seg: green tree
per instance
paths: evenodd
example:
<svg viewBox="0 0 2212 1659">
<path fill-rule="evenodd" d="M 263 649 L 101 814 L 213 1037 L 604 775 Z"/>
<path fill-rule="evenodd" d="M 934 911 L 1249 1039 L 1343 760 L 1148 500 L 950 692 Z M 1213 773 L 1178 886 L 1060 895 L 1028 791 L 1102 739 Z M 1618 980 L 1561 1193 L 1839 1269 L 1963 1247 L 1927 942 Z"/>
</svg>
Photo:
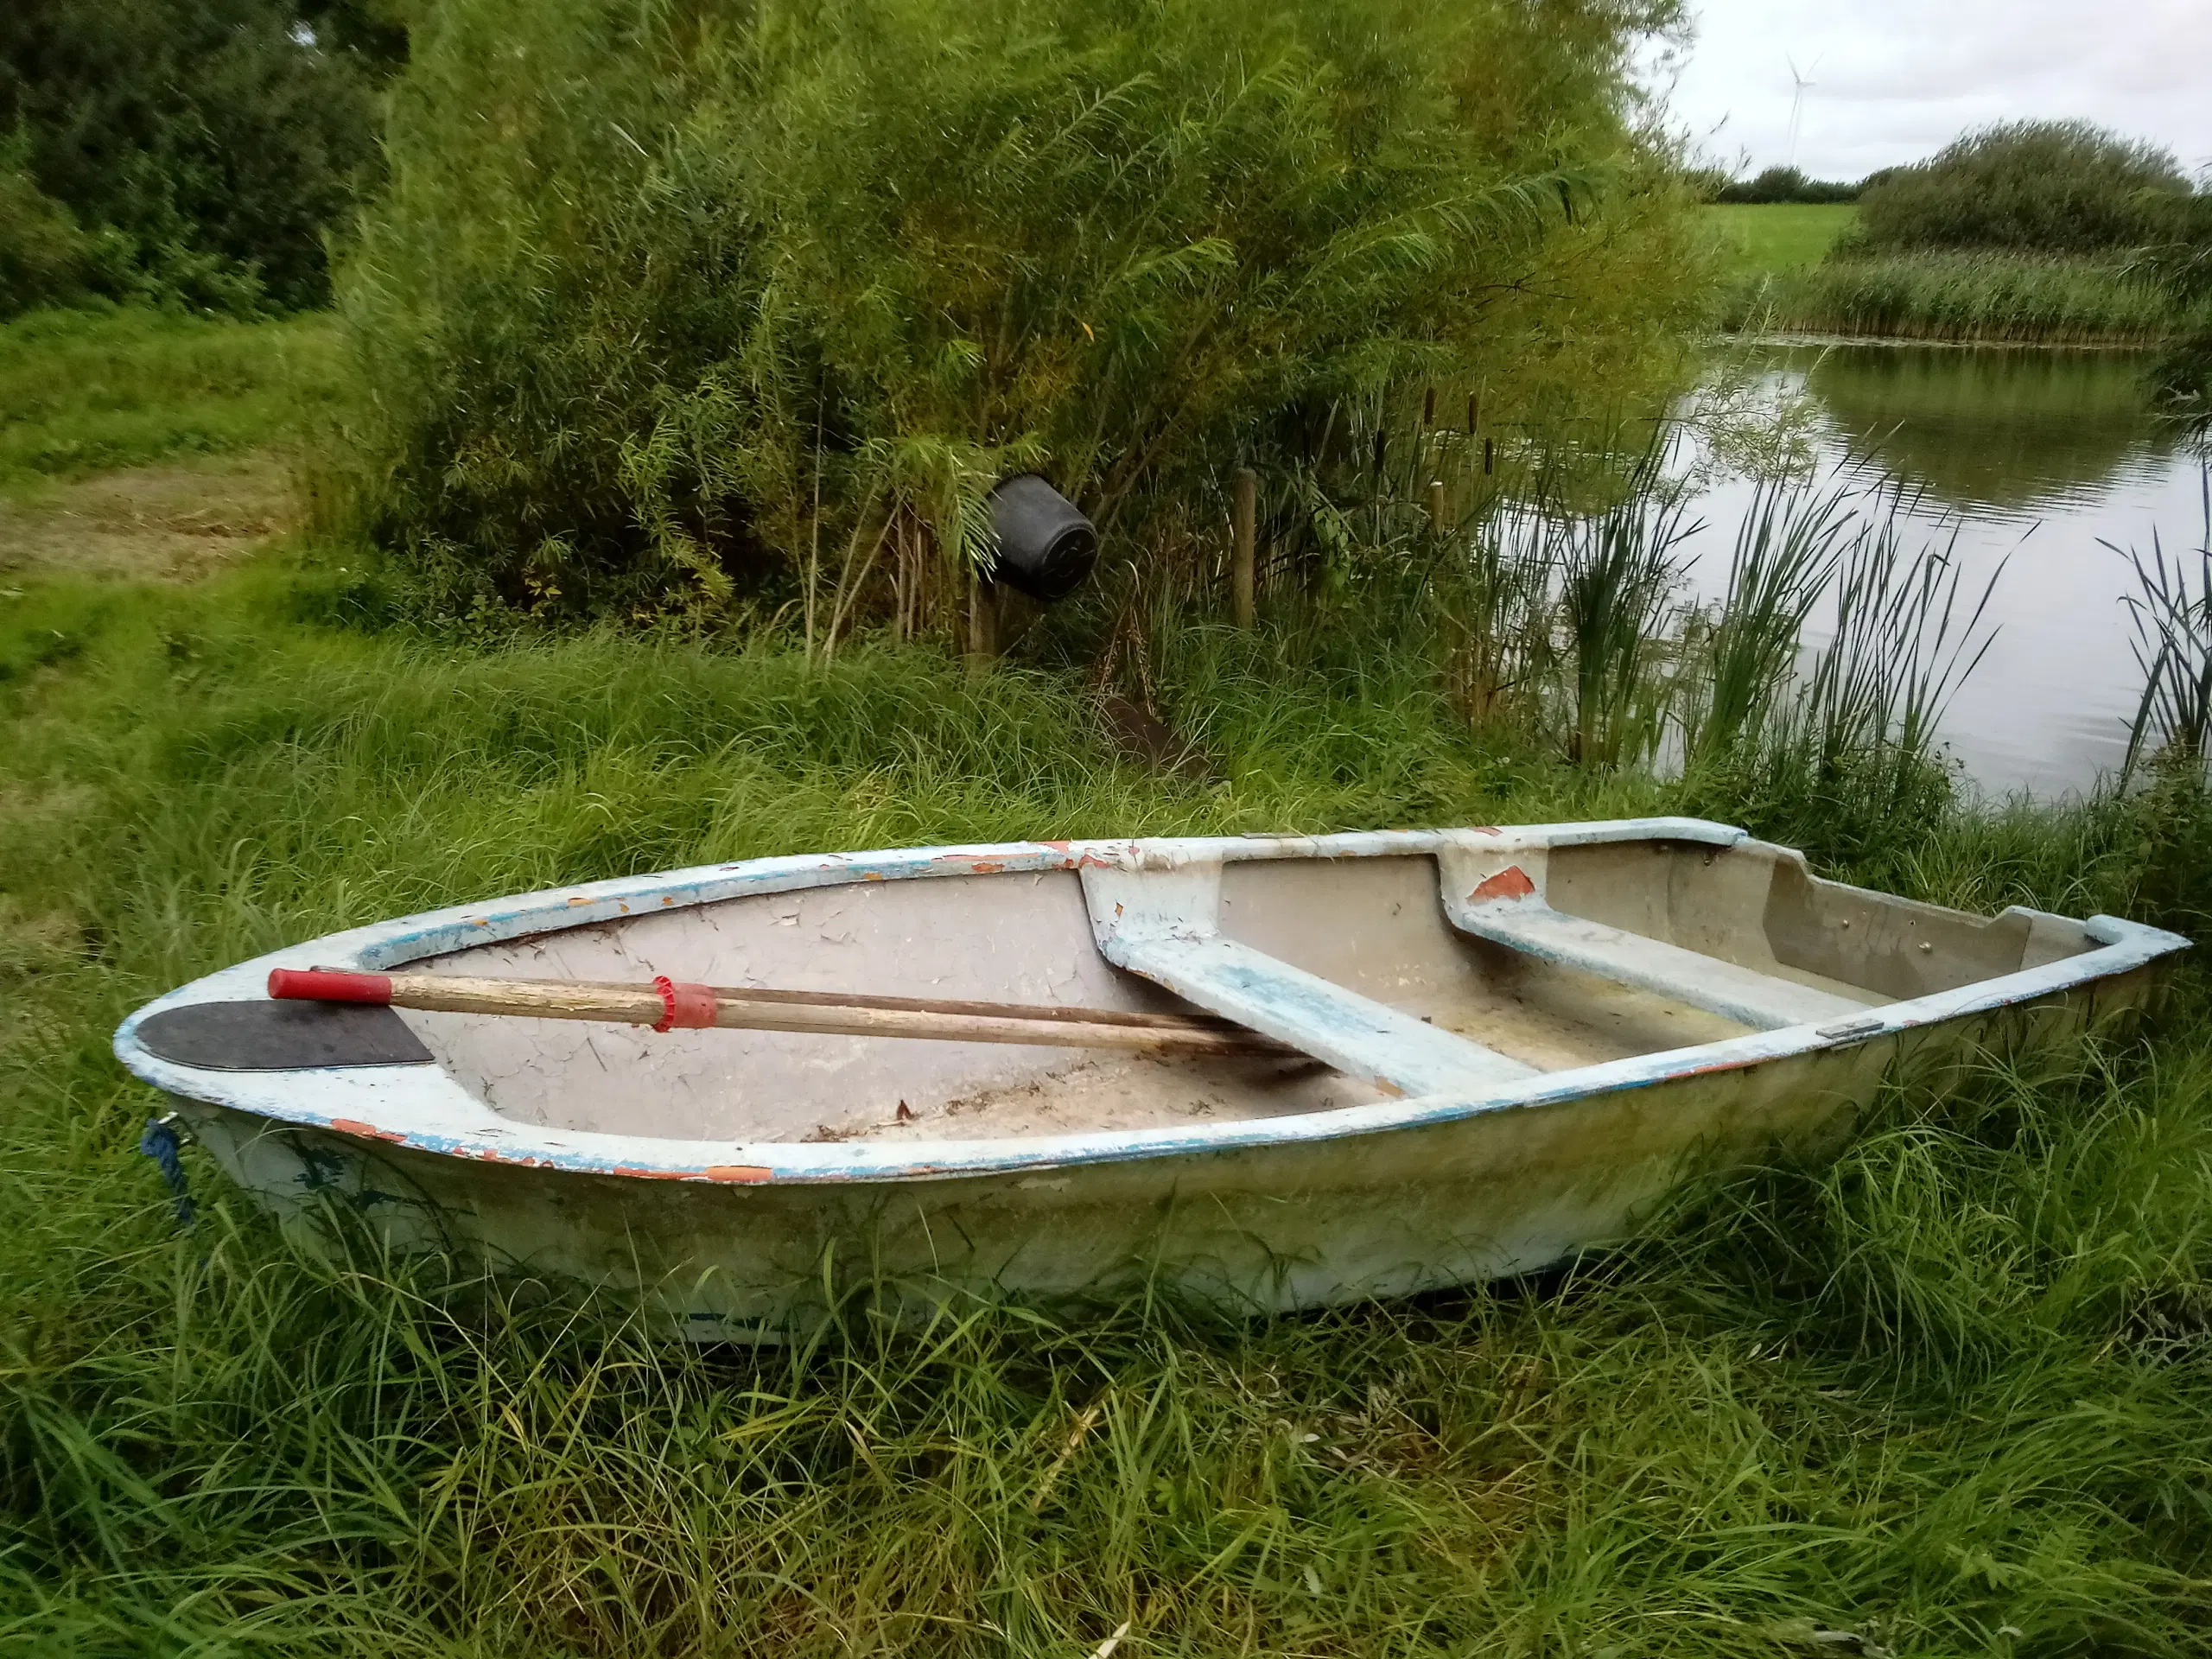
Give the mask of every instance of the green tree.
<svg viewBox="0 0 2212 1659">
<path fill-rule="evenodd" d="M 92 245 L 65 207 L 41 191 L 23 164 L 22 143 L 0 144 L 0 318 L 35 305 L 67 298 L 82 289 L 91 271 Z"/>
<path fill-rule="evenodd" d="M 1797 168 L 1778 166 L 1767 168 L 1751 180 L 1727 183 L 1718 192 L 1715 200 L 1729 204 L 1832 203 L 1852 201 L 1858 197 L 1859 187 L 1850 183 L 1811 179 Z"/>
<path fill-rule="evenodd" d="M 85 232 L 112 231 L 89 280 L 119 297 L 159 299 L 233 310 L 312 306 L 328 293 L 324 234 L 351 209 L 357 185 L 374 160 L 378 118 L 374 80 L 397 51 L 391 21 L 351 0 L 334 8 L 283 0 L 16 0 L 0 11 L 0 125 L 20 135 L 22 167 L 37 189 L 68 208 Z"/>
</svg>

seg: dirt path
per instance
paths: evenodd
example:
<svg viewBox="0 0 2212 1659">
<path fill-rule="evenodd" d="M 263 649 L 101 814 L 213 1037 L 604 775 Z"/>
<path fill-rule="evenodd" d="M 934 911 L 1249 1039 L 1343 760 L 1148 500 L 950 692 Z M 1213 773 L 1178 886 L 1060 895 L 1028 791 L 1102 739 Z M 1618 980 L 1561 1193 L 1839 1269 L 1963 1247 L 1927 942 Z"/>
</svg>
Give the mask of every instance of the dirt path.
<svg viewBox="0 0 2212 1659">
<path fill-rule="evenodd" d="M 289 468 L 283 457 L 264 452 L 192 464 L 165 464 L 130 468 L 58 485 L 52 493 L 28 501 L 0 501 L 0 575 L 68 572 L 143 580 L 188 581 L 228 563 L 296 522 L 299 505 Z"/>
</svg>

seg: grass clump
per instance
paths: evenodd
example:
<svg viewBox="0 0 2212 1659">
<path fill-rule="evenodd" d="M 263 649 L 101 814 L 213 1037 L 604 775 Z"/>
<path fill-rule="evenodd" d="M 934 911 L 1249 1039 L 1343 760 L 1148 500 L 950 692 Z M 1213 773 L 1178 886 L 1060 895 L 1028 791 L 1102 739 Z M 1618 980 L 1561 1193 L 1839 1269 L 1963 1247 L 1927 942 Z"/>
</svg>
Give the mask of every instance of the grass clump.
<svg viewBox="0 0 2212 1659">
<path fill-rule="evenodd" d="M 204 1219 L 183 1236 L 135 1138 L 153 1103 L 106 1052 L 114 1020 L 153 991 L 274 944 L 423 905 L 700 860 L 925 840 L 1531 819 L 1680 808 L 1687 790 L 1472 733 L 1426 658 L 1354 638 L 1338 657 L 1211 630 L 1154 664 L 1166 704 L 1208 710 L 1213 779 L 1147 773 L 1116 760 L 1072 673 L 1004 669 L 978 682 L 932 650 L 857 648 L 826 669 L 796 649 L 580 635 L 488 652 L 332 623 L 359 607 L 349 577 L 264 564 L 179 592 L 48 583 L 0 616 L 10 741 L 0 767 L 0 1645 L 84 1656 L 168 1651 L 442 1656 L 1087 1652 L 1126 1625 L 1119 1653 L 1771 1655 L 1804 1647 L 1910 1654 L 2196 1653 L 2212 1606 L 2212 1058 L 2187 1014 L 2152 1045 L 2046 1055 L 1991 1071 L 1948 1104 L 1899 1092 L 1840 1160 L 1688 1192 L 1637 1249 L 1543 1282 L 1240 1325 L 1153 1298 L 1091 1310 L 972 1306 L 919 1331 L 879 1324 L 861 1281 L 811 1342 L 751 1353 L 674 1347 L 619 1306 L 431 1258 L 389 1261 L 361 1238 L 296 1253 L 188 1153 Z M 2172 913 L 2145 895 L 2139 807 L 2114 797 L 2063 810 L 1919 816 L 1884 851 L 1906 890 L 1942 900 Z"/>
<path fill-rule="evenodd" d="M 131 308 L 42 311 L 0 325 L 0 492 L 35 491 L 44 480 L 185 456 L 217 454 L 294 442 L 303 424 L 335 403 L 340 365 L 332 327 L 326 318 L 248 323 Z"/>
</svg>

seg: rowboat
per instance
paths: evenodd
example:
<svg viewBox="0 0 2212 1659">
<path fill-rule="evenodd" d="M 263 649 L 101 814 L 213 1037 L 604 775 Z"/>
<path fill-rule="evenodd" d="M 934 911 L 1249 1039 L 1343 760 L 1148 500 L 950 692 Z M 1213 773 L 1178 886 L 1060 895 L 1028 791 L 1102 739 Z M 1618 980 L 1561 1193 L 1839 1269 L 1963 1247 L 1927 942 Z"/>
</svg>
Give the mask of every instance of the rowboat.
<svg viewBox="0 0 2212 1659">
<path fill-rule="evenodd" d="M 1815 878 L 1801 854 L 1700 819 L 1655 818 L 1523 827 L 998 845 L 760 859 L 507 898 L 342 931 L 213 974 L 133 1013 L 114 1039 L 122 1064 L 173 1097 L 188 1128 L 251 1198 L 296 1227 L 350 1208 L 399 1244 L 461 1248 L 524 1271 L 604 1285 L 668 1309 L 700 1337 L 768 1336 L 817 1306 L 848 1267 L 920 1301 L 974 1293 L 1050 1299 L 1108 1292 L 1139 1275 L 1257 1311 L 1411 1293 L 1535 1269 L 1630 1236 L 1651 1204 L 1686 1175 L 1831 1143 L 1899 1068 L 1940 1082 L 1991 1048 L 2100 1022 L 2144 1004 L 2184 938 L 2107 915 L 2080 921 L 2018 907 L 1986 918 Z"/>
</svg>

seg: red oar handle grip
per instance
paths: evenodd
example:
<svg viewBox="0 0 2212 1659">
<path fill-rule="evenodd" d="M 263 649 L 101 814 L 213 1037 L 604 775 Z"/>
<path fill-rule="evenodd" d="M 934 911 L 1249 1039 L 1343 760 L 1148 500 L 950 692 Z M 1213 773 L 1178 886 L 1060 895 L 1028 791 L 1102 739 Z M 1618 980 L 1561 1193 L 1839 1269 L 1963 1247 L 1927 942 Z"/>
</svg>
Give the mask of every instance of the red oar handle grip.
<svg viewBox="0 0 2212 1659">
<path fill-rule="evenodd" d="M 274 969 L 269 973 L 268 993 L 271 999 L 316 1001 L 388 1005 L 391 999 L 391 981 L 388 976 L 321 969 Z"/>
</svg>

